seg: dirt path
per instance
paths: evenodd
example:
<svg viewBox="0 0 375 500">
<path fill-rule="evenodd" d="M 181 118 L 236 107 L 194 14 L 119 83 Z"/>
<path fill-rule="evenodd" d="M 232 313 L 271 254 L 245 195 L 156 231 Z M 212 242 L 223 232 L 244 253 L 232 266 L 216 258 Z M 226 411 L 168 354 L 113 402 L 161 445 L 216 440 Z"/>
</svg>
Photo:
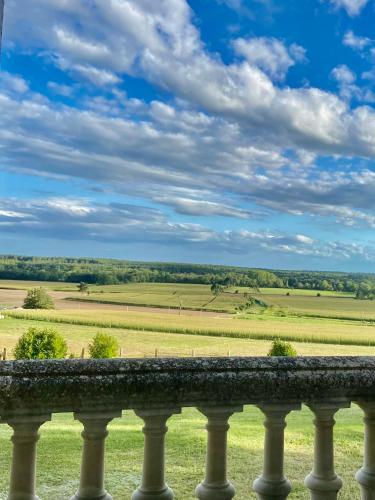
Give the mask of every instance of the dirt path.
<svg viewBox="0 0 375 500">
<path fill-rule="evenodd" d="M 75 310 L 79 309 L 84 310 L 105 310 L 122 311 L 126 310 L 143 312 L 148 313 L 159 313 L 179 315 L 179 309 L 169 309 L 154 307 L 130 306 L 107 304 L 103 304 L 91 302 L 64 300 L 68 297 L 75 297 L 80 300 L 81 296 L 80 293 L 51 291 L 49 293 L 52 297 L 55 303 L 55 308 L 59 310 Z M 0 306 L 15 307 L 22 307 L 23 302 L 26 295 L 26 291 L 22 290 L 0 289 Z M 230 314 L 205 311 L 195 311 L 183 310 L 180 315 L 187 316 L 206 316 L 210 317 L 225 316 L 229 318 Z"/>
</svg>

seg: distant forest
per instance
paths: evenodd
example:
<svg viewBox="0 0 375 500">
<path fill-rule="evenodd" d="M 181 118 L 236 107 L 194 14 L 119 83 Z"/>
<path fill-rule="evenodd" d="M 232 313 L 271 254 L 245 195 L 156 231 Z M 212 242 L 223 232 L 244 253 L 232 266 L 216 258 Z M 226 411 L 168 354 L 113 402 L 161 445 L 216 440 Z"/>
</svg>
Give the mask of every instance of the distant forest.
<svg viewBox="0 0 375 500">
<path fill-rule="evenodd" d="M 299 289 L 315 289 L 319 291 L 343 291 L 356 293 L 359 298 L 373 298 L 375 291 L 375 274 L 304 271 L 270 270 L 227 266 L 175 263 L 145 262 L 138 262 L 122 260 L 83 258 L 32 257 L 9 255 L 2 255 L 0 259 L 0 279 L 55 281 L 104 285 L 142 282 L 171 283 L 210 284 L 216 283 L 225 286 L 243 286 L 256 288 L 265 287 Z"/>
</svg>

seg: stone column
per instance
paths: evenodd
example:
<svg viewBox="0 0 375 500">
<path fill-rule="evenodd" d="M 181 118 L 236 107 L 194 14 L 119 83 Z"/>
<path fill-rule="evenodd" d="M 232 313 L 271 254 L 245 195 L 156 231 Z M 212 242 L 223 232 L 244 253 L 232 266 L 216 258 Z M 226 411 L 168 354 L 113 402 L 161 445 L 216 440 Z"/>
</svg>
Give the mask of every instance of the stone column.
<svg viewBox="0 0 375 500">
<path fill-rule="evenodd" d="M 84 427 L 82 434 L 83 442 L 83 447 L 81 467 L 80 483 L 78 491 L 70 500 L 112 500 L 112 497 L 104 490 L 104 472 L 105 450 L 105 440 L 108 435 L 107 426 L 110 421 L 121 416 L 121 411 L 114 411 L 110 412 L 75 413 L 74 417 L 82 423 Z"/>
<path fill-rule="evenodd" d="M 306 487 L 310 489 L 311 500 L 336 500 L 338 493 L 342 486 L 342 479 L 335 473 L 334 466 L 334 453 L 333 428 L 335 424 L 334 415 L 341 408 L 349 407 L 351 403 L 345 402 L 336 402 L 332 402 L 311 404 L 308 405 L 315 415 L 314 423 L 315 427 L 314 463 L 312 472 L 306 477 L 305 482 Z"/>
<path fill-rule="evenodd" d="M 39 438 L 38 430 L 42 424 L 51 419 L 51 415 L 37 415 L 33 416 L 20 416 L 4 420 L 13 428 L 14 432 L 12 438 L 13 446 L 10 485 L 8 500 L 39 500 L 35 493 L 36 473 L 36 449 Z"/>
<path fill-rule="evenodd" d="M 231 415 L 236 412 L 240 412 L 244 409 L 240 406 L 234 407 L 212 407 L 198 408 L 207 417 L 208 421 L 206 426 L 207 432 L 206 475 L 202 483 L 200 483 L 196 489 L 196 496 L 201 500 L 229 500 L 233 498 L 235 494 L 235 489 L 227 479 L 227 433 L 229 429 L 228 421 Z"/>
<path fill-rule="evenodd" d="M 132 500 L 146 500 L 150 499 L 157 500 L 172 500 L 174 497 L 173 492 L 165 482 L 165 435 L 168 429 L 166 422 L 173 414 L 180 413 L 180 409 L 167 409 L 136 410 L 136 414 L 143 419 L 144 423 L 143 432 L 145 436 L 144 447 L 144 451 L 143 472 L 141 486 L 132 494 Z"/>
<path fill-rule="evenodd" d="M 375 402 L 361 402 L 358 403 L 365 413 L 364 421 L 365 425 L 364 446 L 364 463 L 362 468 L 356 473 L 356 479 L 360 485 L 361 489 L 361 496 L 362 500 L 375 500 Z"/>
<path fill-rule="evenodd" d="M 299 410 L 302 405 L 296 404 L 266 404 L 258 406 L 266 416 L 264 423 L 265 429 L 264 452 L 264 462 L 262 475 L 254 481 L 253 486 L 254 490 L 260 500 L 285 500 L 288 496 L 291 490 L 291 484 L 288 479 L 284 476 L 284 430 L 286 426 L 285 418 L 291 410 Z"/>
</svg>

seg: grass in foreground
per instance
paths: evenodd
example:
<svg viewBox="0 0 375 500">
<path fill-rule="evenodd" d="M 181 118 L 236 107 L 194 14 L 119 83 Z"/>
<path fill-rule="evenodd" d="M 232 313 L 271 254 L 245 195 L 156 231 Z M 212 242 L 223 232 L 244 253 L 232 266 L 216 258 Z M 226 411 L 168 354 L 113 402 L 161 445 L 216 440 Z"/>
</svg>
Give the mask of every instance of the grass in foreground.
<svg viewBox="0 0 375 500">
<path fill-rule="evenodd" d="M 73 494 L 78 486 L 81 448 L 81 425 L 73 420 L 72 414 L 54 415 L 53 421 L 44 425 L 41 430 L 41 439 L 38 446 L 38 480 L 37 492 L 41 497 L 56 500 L 65 500 Z M 182 415 L 173 416 L 170 420 L 166 443 L 167 451 L 166 475 L 168 484 L 174 489 L 175 497 L 181 500 L 194 500 L 194 488 L 203 479 L 206 445 L 205 418 L 194 409 L 184 409 Z M 106 456 L 106 487 L 116 500 L 127 500 L 139 483 L 141 475 L 143 448 L 142 421 L 129 411 L 125 411 L 122 419 L 116 419 L 110 425 Z M 237 491 L 236 498 L 244 500 L 257 498 L 251 491 L 252 481 L 261 473 L 263 457 L 263 418 L 259 410 L 253 407 L 246 407 L 243 414 L 235 414 L 231 420 L 228 451 L 228 474 Z M 336 469 L 343 479 L 344 487 L 340 496 L 340 500 L 352 500 L 359 497 L 359 489 L 353 477 L 355 472 L 360 468 L 362 460 L 363 434 L 362 413 L 355 405 L 352 409 L 339 411 L 335 431 Z M 285 459 L 285 472 L 293 484 L 293 491 L 289 498 L 296 500 L 305 499 L 310 495 L 303 485 L 304 478 L 311 470 L 313 454 L 313 433 L 312 414 L 305 408 L 300 412 L 293 412 L 287 419 Z M 10 465 L 11 448 L 9 439 L 11 435 L 10 429 L 2 424 L 0 431 L 2 450 L 0 457 L 0 499 L 5 500 L 8 481 L 7 475 Z"/>
</svg>

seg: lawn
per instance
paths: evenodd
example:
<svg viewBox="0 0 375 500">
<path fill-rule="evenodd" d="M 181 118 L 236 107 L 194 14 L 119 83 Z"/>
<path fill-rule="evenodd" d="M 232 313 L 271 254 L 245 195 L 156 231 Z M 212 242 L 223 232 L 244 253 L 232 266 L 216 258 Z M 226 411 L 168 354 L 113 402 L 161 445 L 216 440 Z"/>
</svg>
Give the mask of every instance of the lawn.
<svg viewBox="0 0 375 500">
<path fill-rule="evenodd" d="M 44 425 L 41 431 L 41 439 L 38 445 L 38 466 L 37 493 L 44 499 L 65 500 L 74 493 L 78 485 L 80 462 L 81 439 L 80 435 L 81 425 L 73 420 L 72 414 L 54 415 L 53 421 Z M 205 418 L 194 409 L 184 409 L 182 415 L 173 416 L 170 420 L 166 443 L 167 452 L 166 475 L 168 483 L 174 490 L 176 498 L 180 500 L 193 500 L 195 486 L 203 479 L 206 439 L 204 428 Z M 106 487 L 116 500 L 127 500 L 140 481 L 143 447 L 142 422 L 131 411 L 125 411 L 122 419 L 117 419 L 110 423 L 106 457 Z M 248 406 L 243 413 L 232 416 L 228 452 L 228 474 L 237 491 L 236 498 L 244 500 L 257 498 L 251 491 L 251 483 L 262 470 L 263 437 L 262 416 L 258 409 Z M 336 469 L 344 481 L 344 487 L 340 496 L 340 500 L 352 500 L 359 497 L 359 489 L 353 478 L 362 461 L 363 432 L 362 412 L 354 405 L 352 409 L 342 410 L 338 413 L 335 431 L 336 459 Z M 288 426 L 286 430 L 285 461 L 285 472 L 293 484 L 294 490 L 288 498 L 302 500 L 308 498 L 308 492 L 303 485 L 304 478 L 311 470 L 313 454 L 313 433 L 312 414 L 306 407 L 300 412 L 293 412 L 288 417 Z M 11 454 L 10 429 L 5 425 L 1 425 L 0 430 L 2 449 L 0 456 L 0 499 L 5 500 L 8 481 L 5 471 L 9 471 Z"/>
</svg>

